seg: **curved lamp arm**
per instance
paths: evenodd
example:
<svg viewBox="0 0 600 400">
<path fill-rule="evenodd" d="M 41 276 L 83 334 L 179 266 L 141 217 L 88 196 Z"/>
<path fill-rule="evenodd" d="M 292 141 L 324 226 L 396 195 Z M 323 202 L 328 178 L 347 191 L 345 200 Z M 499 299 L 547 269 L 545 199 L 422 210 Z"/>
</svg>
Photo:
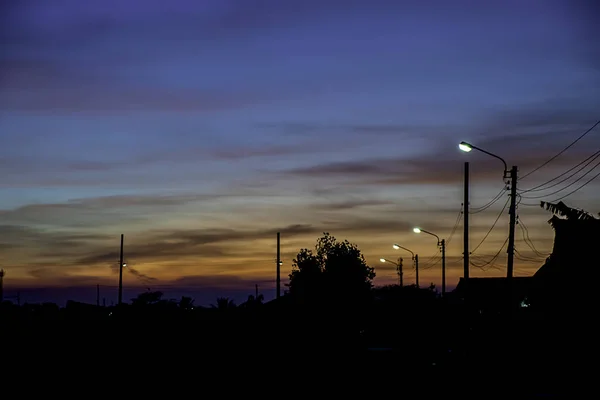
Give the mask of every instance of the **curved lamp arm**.
<svg viewBox="0 0 600 400">
<path fill-rule="evenodd" d="M 463 141 L 459 144 L 459 148 L 463 151 L 468 152 L 472 150 L 470 149 L 474 149 L 479 151 L 496 158 L 503 162 L 504 168 L 505 175 L 508 170 L 507 164 L 505 160 L 501 157 L 471 144 Z"/>
<path fill-rule="evenodd" d="M 409 249 L 399 245 L 395 243 L 394 245 L 393 243 L 393 248 L 396 249 L 402 249 L 408 251 L 412 256 L 413 261 L 415 257 L 415 253 Z"/>
<path fill-rule="evenodd" d="M 438 247 L 441 243 L 441 240 L 438 235 L 435 234 L 426 230 L 419 228 L 415 228 L 412 230 L 416 233 L 425 233 L 435 237 L 437 239 L 438 245 Z"/>
</svg>

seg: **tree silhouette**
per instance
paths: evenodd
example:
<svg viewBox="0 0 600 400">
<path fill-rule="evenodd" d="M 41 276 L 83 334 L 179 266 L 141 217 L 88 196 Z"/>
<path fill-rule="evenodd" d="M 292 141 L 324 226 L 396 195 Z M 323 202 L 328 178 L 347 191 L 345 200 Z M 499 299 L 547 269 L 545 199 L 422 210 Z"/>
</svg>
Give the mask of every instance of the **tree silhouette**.
<svg viewBox="0 0 600 400">
<path fill-rule="evenodd" d="M 292 271 L 290 275 L 289 294 L 303 303 L 310 303 L 330 299 L 341 300 L 345 302 L 363 301 L 370 293 L 375 275 L 374 268 L 368 266 L 361 252 L 356 245 L 346 240 L 340 241 L 325 231 L 323 236 L 318 239 L 314 251 L 307 249 L 301 249 L 294 260 Z"/>
<path fill-rule="evenodd" d="M 264 295 L 260 294 L 256 297 L 253 295 L 249 295 L 247 301 L 241 304 L 240 303 L 240 307 L 252 308 L 255 307 L 262 305 L 264 300 Z"/>
<path fill-rule="evenodd" d="M 219 309 L 220 310 L 224 310 L 231 309 L 236 307 L 235 302 L 227 297 L 220 297 L 216 299 L 216 306 L 215 304 L 211 304 L 211 308 Z"/>
<path fill-rule="evenodd" d="M 586 211 L 569 207 L 561 201 L 558 203 L 553 203 L 541 201 L 539 205 L 549 211 L 555 215 L 563 216 L 570 220 L 587 220 L 596 219 L 592 214 Z"/>
<path fill-rule="evenodd" d="M 188 310 L 193 309 L 194 299 L 190 298 L 192 297 L 183 296 L 182 297 L 178 304 L 180 309 L 183 309 Z"/>
<path fill-rule="evenodd" d="M 589 212 L 567 206 L 563 202 L 555 203 L 540 202 L 540 206 L 553 214 L 552 218 L 548 222 L 552 227 L 555 233 L 554 243 L 551 254 L 534 275 L 536 286 L 536 294 L 530 297 L 534 308 L 539 306 L 568 313 L 574 310 L 581 312 L 585 310 L 591 310 L 592 305 L 597 303 L 594 291 L 580 290 L 580 278 L 585 275 L 587 281 L 594 282 L 600 279 L 600 271 L 597 253 L 597 248 L 600 237 L 600 219 L 596 218 Z"/>
<path fill-rule="evenodd" d="M 139 294 L 136 298 L 132 299 L 132 305 L 150 305 L 159 303 L 162 299 L 163 293 L 159 291 L 150 291 Z"/>
</svg>

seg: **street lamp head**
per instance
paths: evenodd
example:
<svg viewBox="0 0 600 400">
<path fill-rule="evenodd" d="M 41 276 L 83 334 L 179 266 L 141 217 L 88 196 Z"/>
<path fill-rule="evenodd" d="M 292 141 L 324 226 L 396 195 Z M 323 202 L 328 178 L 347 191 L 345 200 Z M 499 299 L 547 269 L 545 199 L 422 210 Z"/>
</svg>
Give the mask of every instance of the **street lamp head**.
<svg viewBox="0 0 600 400">
<path fill-rule="evenodd" d="M 393 248 L 397 250 L 401 248 L 400 247 L 398 244 L 393 244 Z"/>
<path fill-rule="evenodd" d="M 123 267 L 127 267 L 127 263 L 123 263 L 122 265 Z"/>
<path fill-rule="evenodd" d="M 460 150 L 466 152 L 470 152 L 472 149 L 472 145 L 466 142 L 462 141 L 463 142 L 460 142 L 458 146 Z"/>
<path fill-rule="evenodd" d="M 384 263 L 387 261 L 383 258 L 380 258 L 380 262 Z"/>
<path fill-rule="evenodd" d="M 417 227 L 415 227 L 414 229 L 413 227 L 413 232 L 416 233 L 421 233 L 421 229 Z"/>
</svg>

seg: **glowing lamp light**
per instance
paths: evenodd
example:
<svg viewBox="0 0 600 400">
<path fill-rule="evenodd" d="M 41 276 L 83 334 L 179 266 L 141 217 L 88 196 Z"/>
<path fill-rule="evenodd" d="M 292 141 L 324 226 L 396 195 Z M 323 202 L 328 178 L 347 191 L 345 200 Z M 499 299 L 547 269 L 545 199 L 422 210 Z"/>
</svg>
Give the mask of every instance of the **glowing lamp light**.
<svg viewBox="0 0 600 400">
<path fill-rule="evenodd" d="M 401 248 L 400 247 L 398 244 L 393 244 L 393 248 L 397 250 Z"/>
<path fill-rule="evenodd" d="M 387 261 L 383 258 L 380 258 L 380 262 L 384 263 Z"/>
<path fill-rule="evenodd" d="M 470 152 L 472 149 L 472 145 L 469 144 L 469 143 L 462 141 L 458 146 L 460 150 L 466 152 Z"/>
<path fill-rule="evenodd" d="M 417 227 L 415 227 L 414 229 L 413 227 L 413 232 L 416 233 L 421 233 L 421 229 Z"/>
</svg>

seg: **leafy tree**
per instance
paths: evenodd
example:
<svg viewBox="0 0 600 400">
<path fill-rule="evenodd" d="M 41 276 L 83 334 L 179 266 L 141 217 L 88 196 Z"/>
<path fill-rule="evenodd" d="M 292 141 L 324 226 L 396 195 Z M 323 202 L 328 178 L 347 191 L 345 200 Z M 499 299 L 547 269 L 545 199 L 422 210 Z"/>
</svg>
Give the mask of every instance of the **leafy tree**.
<svg viewBox="0 0 600 400">
<path fill-rule="evenodd" d="M 361 252 L 356 245 L 346 240 L 340 241 L 325 231 L 323 236 L 318 239 L 314 251 L 309 249 L 301 249 L 293 261 L 293 268 L 290 275 L 289 290 L 290 295 L 294 296 L 302 302 L 309 303 L 317 301 L 336 299 L 346 303 L 364 300 L 370 293 L 375 275 L 374 268 L 368 266 Z"/>
<path fill-rule="evenodd" d="M 586 211 L 570 207 L 561 201 L 557 203 L 553 203 L 541 201 L 540 204 L 541 208 L 544 208 L 549 211 L 555 215 L 563 216 L 571 220 L 587 220 L 596 219 L 592 214 Z"/>
<path fill-rule="evenodd" d="M 163 293 L 159 291 L 147 291 L 139 294 L 136 298 L 132 299 L 132 305 L 150 305 L 159 303 L 162 299 Z"/>
</svg>

